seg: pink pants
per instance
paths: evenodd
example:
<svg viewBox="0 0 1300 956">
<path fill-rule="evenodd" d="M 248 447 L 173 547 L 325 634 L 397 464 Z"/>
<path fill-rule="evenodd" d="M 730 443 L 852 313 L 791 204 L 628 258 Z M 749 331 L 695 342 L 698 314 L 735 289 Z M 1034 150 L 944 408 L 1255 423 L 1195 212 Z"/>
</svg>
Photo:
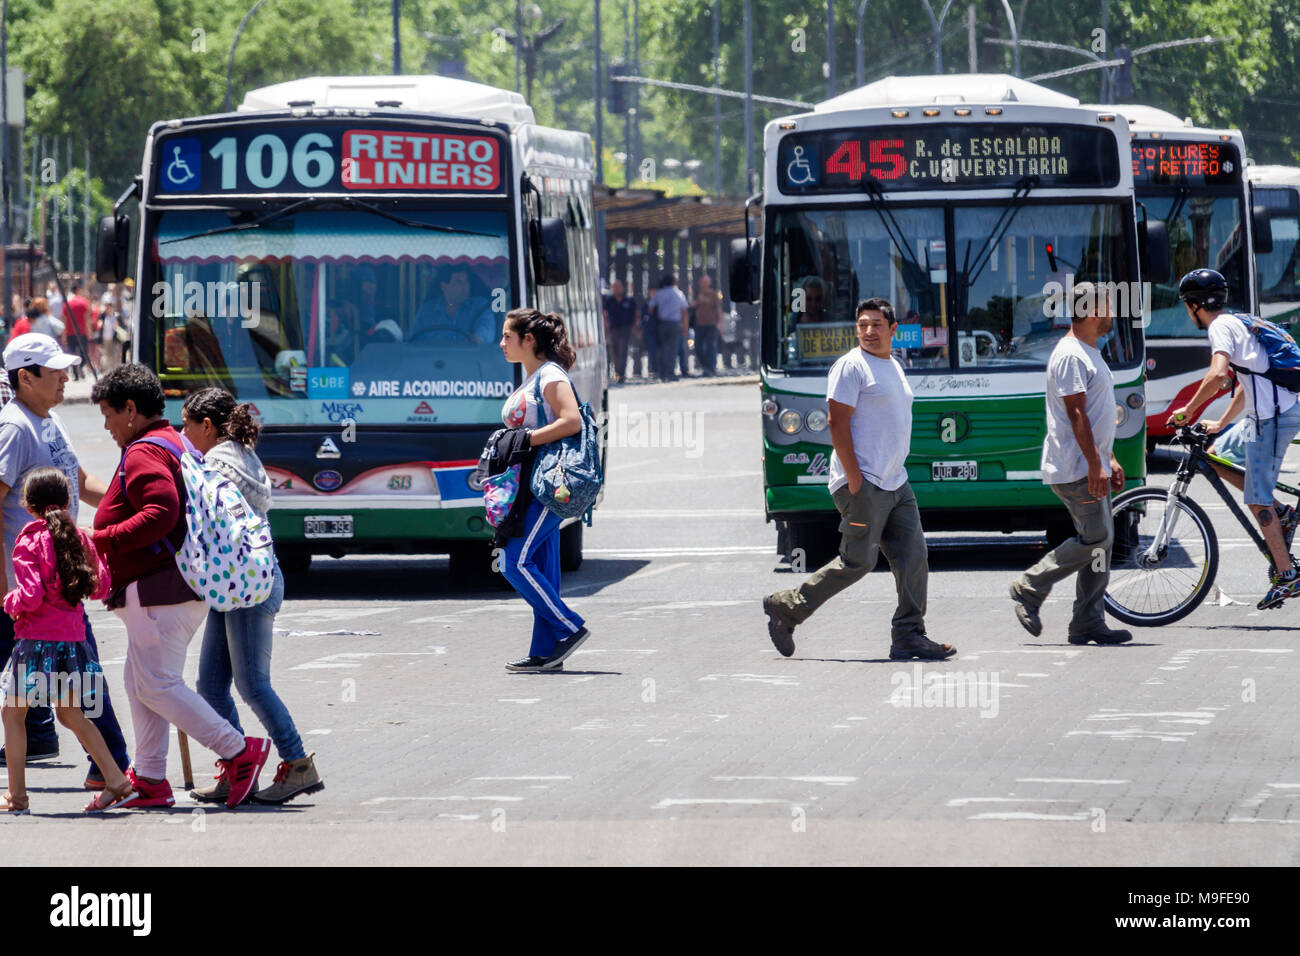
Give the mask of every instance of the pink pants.
<svg viewBox="0 0 1300 956">
<path fill-rule="evenodd" d="M 165 780 L 170 725 L 174 725 L 221 758 L 232 758 L 244 748 L 244 736 L 226 720 L 220 717 L 202 697 L 184 683 L 183 673 L 188 645 L 207 615 L 207 606 L 198 600 L 176 605 L 141 607 L 135 582 L 126 588 L 126 606 L 114 610 L 126 627 L 128 643 L 124 675 L 135 737 L 134 769 L 139 776 Z"/>
</svg>

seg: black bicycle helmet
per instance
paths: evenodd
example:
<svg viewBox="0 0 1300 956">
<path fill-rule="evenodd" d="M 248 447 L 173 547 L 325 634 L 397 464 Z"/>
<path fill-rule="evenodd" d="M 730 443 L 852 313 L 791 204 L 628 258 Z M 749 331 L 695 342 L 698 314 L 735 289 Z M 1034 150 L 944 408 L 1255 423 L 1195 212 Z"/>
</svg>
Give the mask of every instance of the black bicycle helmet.
<svg viewBox="0 0 1300 956">
<path fill-rule="evenodd" d="M 1212 310 L 1222 308 L 1226 301 L 1228 293 L 1228 283 L 1222 274 L 1212 269 L 1202 268 L 1191 271 L 1183 276 L 1178 285 L 1178 295 L 1180 299 L 1195 306 L 1202 306 Z"/>
</svg>

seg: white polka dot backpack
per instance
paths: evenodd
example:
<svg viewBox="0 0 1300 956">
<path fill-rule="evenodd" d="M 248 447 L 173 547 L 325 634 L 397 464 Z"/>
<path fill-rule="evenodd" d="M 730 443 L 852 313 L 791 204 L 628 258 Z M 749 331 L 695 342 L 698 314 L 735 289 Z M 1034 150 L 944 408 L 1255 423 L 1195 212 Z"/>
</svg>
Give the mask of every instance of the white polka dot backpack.
<svg viewBox="0 0 1300 956">
<path fill-rule="evenodd" d="M 176 563 L 185 581 L 212 609 L 222 612 L 258 605 L 268 598 L 272 590 L 275 559 L 269 524 L 252 509 L 234 482 L 204 462 L 203 456 L 186 440 L 184 454 L 169 441 L 150 437 L 140 440 L 164 446 L 179 457 L 186 494 L 185 512 L 187 535 L 181 548 L 175 552 Z"/>
</svg>

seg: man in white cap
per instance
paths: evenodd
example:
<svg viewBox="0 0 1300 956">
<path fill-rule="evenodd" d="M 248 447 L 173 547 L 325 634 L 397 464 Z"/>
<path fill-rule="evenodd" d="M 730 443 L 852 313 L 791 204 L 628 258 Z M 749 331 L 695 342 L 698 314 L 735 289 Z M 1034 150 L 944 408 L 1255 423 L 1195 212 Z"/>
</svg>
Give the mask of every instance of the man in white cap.
<svg viewBox="0 0 1300 956">
<path fill-rule="evenodd" d="M 71 491 L 69 513 L 75 522 L 80 499 L 97 506 L 107 489 L 104 483 L 81 469 L 66 430 L 53 408 L 63 400 L 69 367 L 81 363 L 81 358 L 64 353 L 53 337 L 31 331 L 15 337 L 3 350 L 4 367 L 15 397 L 0 412 L 0 535 L 3 539 L 4 562 L 0 569 L 0 595 L 8 591 L 13 578 L 12 554 L 18 534 L 31 517 L 21 503 L 23 483 L 27 474 L 37 467 L 56 467 L 67 475 Z M 50 709 L 29 707 L 27 718 L 27 761 L 46 759 L 58 755 L 58 741 Z M 106 692 L 101 714 L 90 718 L 102 733 L 116 762 L 123 771 L 129 764 L 124 739 Z M 0 667 L 7 661 L 15 642 L 13 620 L 0 611 Z M 103 788 L 103 776 L 93 762 L 86 780 L 87 789 Z M 91 649 L 99 656 L 89 621 L 85 617 L 85 635 Z"/>
</svg>

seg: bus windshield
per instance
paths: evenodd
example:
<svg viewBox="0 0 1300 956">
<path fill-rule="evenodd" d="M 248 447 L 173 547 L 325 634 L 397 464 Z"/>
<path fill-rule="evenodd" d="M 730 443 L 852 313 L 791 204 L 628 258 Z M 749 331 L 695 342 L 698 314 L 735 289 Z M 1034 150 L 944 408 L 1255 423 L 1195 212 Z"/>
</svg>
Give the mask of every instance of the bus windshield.
<svg viewBox="0 0 1300 956">
<path fill-rule="evenodd" d="M 266 423 L 324 424 L 350 420 L 365 424 L 476 423 L 493 420 L 513 386 L 514 371 L 498 348 L 503 318 L 512 301 L 506 212 L 407 210 L 398 222 L 361 211 L 299 211 L 259 221 L 254 213 L 235 211 L 167 211 L 158 216 L 144 273 L 149 294 L 142 309 L 141 359 L 155 367 L 169 398 L 209 385 L 221 385 L 256 405 Z M 252 228 L 231 230 L 230 226 L 258 221 Z"/>
<path fill-rule="evenodd" d="M 1297 254 L 1300 237 L 1300 195 L 1294 187 L 1280 188 L 1255 187 L 1255 201 L 1269 210 L 1273 247 L 1270 253 L 1256 255 L 1262 311 L 1267 315 L 1271 311 L 1268 306 L 1300 304 L 1300 259 Z"/>
<path fill-rule="evenodd" d="M 1162 220 L 1167 224 L 1171 259 L 1171 282 L 1154 284 L 1149 323 L 1145 331 L 1148 339 L 1187 337 L 1204 337 L 1205 333 L 1197 329 L 1177 295 L 1177 280 L 1196 268 L 1212 268 L 1224 275 L 1229 287 L 1228 310 L 1248 310 L 1245 267 L 1246 252 L 1241 221 L 1241 199 L 1238 195 L 1198 196 L 1184 188 L 1167 195 L 1143 195 L 1138 198 L 1149 220 Z"/>
<path fill-rule="evenodd" d="M 1071 284 L 1086 281 L 1120 284 L 1126 294 L 1132 287 L 1127 225 L 1132 209 L 1121 201 L 1067 203 L 1027 202 L 923 207 L 772 209 L 772 248 L 766 286 L 779 294 L 764 297 L 768 327 L 777 331 L 769 365 L 790 370 L 825 369 L 856 344 L 853 310 L 858 300 L 881 295 L 893 304 L 899 324 L 894 354 L 908 370 L 1041 370 L 1071 321 L 1062 301 Z M 1122 314 L 1136 315 L 1137 291 L 1129 303 L 1118 302 L 1113 330 L 1099 344 L 1113 368 L 1134 364 L 1138 348 L 1132 322 L 1121 321 Z M 949 251 L 946 236 L 954 237 L 955 249 Z"/>
</svg>

